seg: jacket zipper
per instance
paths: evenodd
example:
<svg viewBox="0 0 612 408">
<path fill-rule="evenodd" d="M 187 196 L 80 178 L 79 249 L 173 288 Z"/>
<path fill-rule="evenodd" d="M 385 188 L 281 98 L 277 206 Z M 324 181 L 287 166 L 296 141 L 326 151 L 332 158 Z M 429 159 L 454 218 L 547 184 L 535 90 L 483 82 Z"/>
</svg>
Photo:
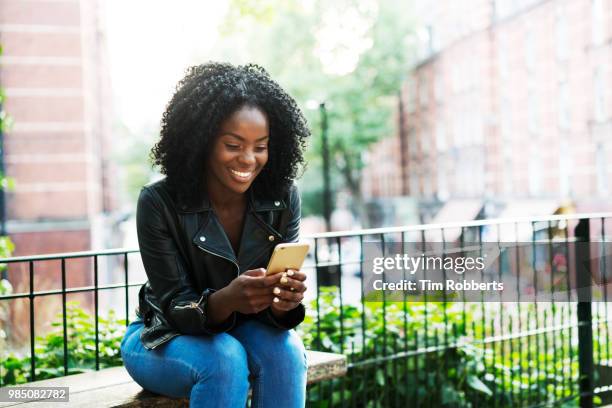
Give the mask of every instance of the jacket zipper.
<svg viewBox="0 0 612 408">
<path fill-rule="evenodd" d="M 174 309 L 180 309 L 178 310 L 185 309 L 195 309 L 199 311 L 202 316 L 204 316 L 204 312 L 203 311 L 199 306 L 203 299 L 203 295 L 197 302 L 189 302 L 188 304 L 184 305 L 176 305 L 175 304 Z"/>
<path fill-rule="evenodd" d="M 240 268 L 237 262 L 229 258 L 224 256 L 205 249 L 198 245 L 196 245 L 199 249 L 214 256 L 217 256 L 221 258 L 225 259 L 229 261 L 233 264 L 235 265 L 237 274 L 236 276 L 239 276 L 240 274 Z"/>
</svg>

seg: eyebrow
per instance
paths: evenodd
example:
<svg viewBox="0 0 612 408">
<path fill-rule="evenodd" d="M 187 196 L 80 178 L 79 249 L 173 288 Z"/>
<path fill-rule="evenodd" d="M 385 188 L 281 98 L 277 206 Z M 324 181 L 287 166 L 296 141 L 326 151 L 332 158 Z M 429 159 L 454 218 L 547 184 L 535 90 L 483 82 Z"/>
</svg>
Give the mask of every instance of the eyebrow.
<svg viewBox="0 0 612 408">
<path fill-rule="evenodd" d="M 232 136 L 242 141 L 245 141 L 245 138 L 237 134 L 230 132 L 225 132 L 221 135 L 223 136 L 225 135 Z M 259 142 L 269 138 L 268 134 L 267 136 L 263 136 L 257 139 L 256 138 L 256 142 Z"/>
</svg>

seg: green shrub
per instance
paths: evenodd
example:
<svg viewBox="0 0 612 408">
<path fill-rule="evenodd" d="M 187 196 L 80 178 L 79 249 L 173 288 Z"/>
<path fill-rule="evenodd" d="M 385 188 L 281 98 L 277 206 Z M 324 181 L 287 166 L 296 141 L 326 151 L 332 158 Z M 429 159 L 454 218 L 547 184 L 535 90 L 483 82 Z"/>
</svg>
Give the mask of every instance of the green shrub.
<svg viewBox="0 0 612 408">
<path fill-rule="evenodd" d="M 578 365 L 575 344 L 570 348 L 569 338 L 558 347 L 544 347 L 546 340 L 542 337 L 521 336 L 484 345 L 480 339 L 491 335 L 490 323 L 493 318 L 479 303 L 387 303 L 383 309 L 382 303 L 366 303 L 362 305 L 340 305 L 337 288 L 321 288 L 318 303 L 320 319 L 317 320 L 317 300 L 309 306 L 306 319 L 299 329 L 307 349 L 348 354 L 350 368 L 346 377 L 310 387 L 308 394 L 308 405 L 315 407 L 332 407 L 350 405 L 373 407 L 405 406 L 407 400 L 415 406 L 466 407 L 495 405 L 502 406 L 548 403 L 577 394 Z M 543 316 L 526 303 L 521 309 L 520 320 L 531 325 L 536 316 Z M 507 332 L 514 333 L 511 322 Z M 568 405 L 576 405 L 577 400 L 571 400 Z"/>
<path fill-rule="evenodd" d="M 93 317 L 79 307 L 78 302 L 67 302 L 67 312 L 66 317 L 68 333 L 68 374 L 74 374 L 94 370 L 96 358 L 95 345 L 95 322 Z M 35 345 L 36 367 L 36 380 L 58 377 L 64 375 L 64 342 L 62 316 L 61 312 L 51 324 L 53 329 L 43 337 L 37 337 Z M 100 368 L 104 368 L 123 365 L 120 354 L 120 345 L 125 329 L 125 319 L 118 319 L 114 311 L 110 310 L 107 317 L 99 317 L 99 354 Z M 20 358 L 14 354 L 10 354 L 2 361 L 0 378 L 3 385 L 26 383 L 31 381 L 30 356 Z"/>
</svg>

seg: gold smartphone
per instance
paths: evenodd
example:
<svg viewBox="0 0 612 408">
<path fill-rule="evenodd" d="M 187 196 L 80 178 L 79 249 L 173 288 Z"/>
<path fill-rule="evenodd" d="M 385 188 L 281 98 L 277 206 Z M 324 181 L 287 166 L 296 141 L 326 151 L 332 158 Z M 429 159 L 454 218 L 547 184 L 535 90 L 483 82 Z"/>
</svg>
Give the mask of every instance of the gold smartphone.
<svg viewBox="0 0 612 408">
<path fill-rule="evenodd" d="M 309 244 L 297 242 L 299 243 L 283 243 L 279 244 L 275 247 L 267 267 L 266 275 L 270 275 L 278 273 L 284 272 L 288 269 L 300 270 L 309 250 Z"/>
</svg>

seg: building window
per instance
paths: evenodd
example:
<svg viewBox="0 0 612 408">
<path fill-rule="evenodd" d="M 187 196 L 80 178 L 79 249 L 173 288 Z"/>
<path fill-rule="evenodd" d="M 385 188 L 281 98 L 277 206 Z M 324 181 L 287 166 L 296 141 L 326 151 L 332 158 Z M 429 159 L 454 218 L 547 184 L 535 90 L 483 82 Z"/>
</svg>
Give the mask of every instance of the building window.
<svg viewBox="0 0 612 408">
<path fill-rule="evenodd" d="M 439 153 L 444 153 L 447 149 L 447 144 L 445 131 L 444 126 L 442 123 L 438 122 L 436 125 L 436 148 Z"/>
<path fill-rule="evenodd" d="M 591 0 L 591 27 L 592 41 L 593 45 L 600 45 L 604 42 L 605 36 L 605 25 L 604 4 L 604 0 Z"/>
<path fill-rule="evenodd" d="M 420 77 L 419 84 L 419 98 L 420 106 L 423 107 L 427 107 L 427 106 L 429 102 L 429 93 L 427 78 L 425 73 L 422 73 Z"/>
<path fill-rule="evenodd" d="M 411 128 L 408 133 L 408 156 L 412 158 L 418 158 L 418 147 L 416 135 L 414 128 Z"/>
<path fill-rule="evenodd" d="M 420 195 L 419 192 L 419 173 L 415 166 L 414 165 L 412 170 L 409 174 L 409 194 L 412 196 L 418 197 Z"/>
<path fill-rule="evenodd" d="M 407 83 L 406 87 L 407 91 L 407 104 L 406 108 L 409 113 L 413 113 L 416 108 L 416 101 L 417 97 L 416 92 L 416 81 L 413 75 L 409 75 L 407 79 Z"/>
<path fill-rule="evenodd" d="M 531 27 L 527 27 L 525 33 L 525 50 L 524 48 L 525 56 L 525 66 L 529 72 L 533 72 L 536 67 L 536 43 L 537 37 L 534 33 L 534 31 Z"/>
<path fill-rule="evenodd" d="M 511 151 L 507 152 L 504 148 L 504 166 L 502 170 L 503 174 L 503 190 L 505 194 L 509 196 L 513 194 L 513 163 L 511 155 Z"/>
<path fill-rule="evenodd" d="M 442 154 L 438 156 L 437 165 L 437 194 L 439 200 L 444 201 L 449 197 L 448 185 L 447 172 L 447 166 L 446 162 L 447 160 L 446 155 Z"/>
<path fill-rule="evenodd" d="M 499 69 L 500 79 L 504 80 L 508 79 L 509 75 L 508 56 L 508 52 L 507 41 L 504 35 L 500 31 L 498 39 L 498 63 Z"/>
<path fill-rule="evenodd" d="M 512 113 L 510 101 L 507 97 L 502 97 L 500 104 L 500 132 L 502 136 L 502 139 L 510 141 L 511 140 L 512 124 Z"/>
<path fill-rule="evenodd" d="M 596 155 L 595 159 L 596 165 L 596 170 L 597 188 L 599 196 L 606 196 L 608 193 L 608 185 L 607 168 L 605 146 L 603 143 L 598 143 L 596 149 Z"/>
<path fill-rule="evenodd" d="M 606 119 L 605 98 L 606 85 L 605 80 L 603 73 L 603 69 L 600 67 L 595 70 L 593 77 L 594 111 L 594 120 L 597 122 L 601 122 Z"/>
<path fill-rule="evenodd" d="M 528 168 L 529 172 L 528 176 L 529 184 L 529 191 L 532 196 L 538 196 L 541 190 L 542 167 L 541 164 L 541 160 L 536 146 L 532 146 L 531 150 L 529 154 L 529 161 Z"/>
<path fill-rule="evenodd" d="M 439 103 L 443 101 L 443 79 L 441 71 L 441 69 L 436 69 L 434 72 L 433 82 L 434 88 L 434 95 L 435 101 Z"/>
<path fill-rule="evenodd" d="M 481 196 L 484 194 L 486 181 L 485 178 L 485 163 L 484 158 L 485 156 L 484 151 L 473 151 L 472 169 L 473 191 L 473 196 Z"/>
<path fill-rule="evenodd" d="M 539 104 L 538 100 L 537 95 L 534 89 L 532 89 L 528 91 L 527 104 L 527 116 L 528 124 L 527 122 L 528 131 L 533 135 L 537 135 L 539 132 Z"/>
<path fill-rule="evenodd" d="M 454 164 L 452 174 L 454 174 L 453 185 L 456 194 L 461 195 L 465 195 L 467 183 L 466 180 L 470 180 L 468 174 L 466 171 L 466 161 L 463 154 L 459 154 L 455 156 Z"/>
<path fill-rule="evenodd" d="M 559 4 L 556 10 L 556 53 L 557 59 L 562 61 L 567 59 L 569 55 L 568 50 L 568 30 L 566 13 L 564 4 Z"/>
<path fill-rule="evenodd" d="M 457 118 L 453 121 L 453 128 L 454 138 L 453 136 L 454 147 L 460 148 L 465 147 L 466 143 L 465 130 L 464 132 L 465 127 L 465 123 L 466 119 L 464 114 L 459 113 Z"/>
<path fill-rule="evenodd" d="M 563 140 L 560 142 L 559 163 L 559 192 L 562 197 L 569 197 L 571 193 L 571 175 L 572 161 L 570 149 L 569 144 L 567 140 Z"/>
<path fill-rule="evenodd" d="M 422 155 L 428 157 L 432 156 L 433 151 L 432 153 L 431 148 L 432 148 L 431 139 L 431 134 L 428 128 L 427 127 L 423 127 L 419 133 L 420 133 L 420 137 L 421 151 Z"/>
<path fill-rule="evenodd" d="M 602 68 L 600 67 L 595 70 L 593 79 L 594 83 L 594 116 L 595 120 L 600 122 L 606 119 L 605 93 L 606 89 L 606 83 Z"/>
<path fill-rule="evenodd" d="M 567 81 L 559 83 L 558 94 L 558 125 L 559 129 L 564 130 L 568 130 L 570 127 L 570 104 L 569 85 Z"/>
<path fill-rule="evenodd" d="M 480 67 L 478 64 L 477 58 L 473 58 L 468 60 L 465 66 L 466 76 L 469 80 L 465 87 L 468 89 L 473 89 L 480 85 L 481 78 L 481 74 L 479 71 Z"/>
<path fill-rule="evenodd" d="M 425 168 L 423 172 L 423 179 L 422 183 L 423 187 L 423 196 L 426 198 L 432 198 L 434 194 L 432 174 L 429 167 L 429 163 L 425 163 Z"/>
<path fill-rule="evenodd" d="M 484 144 L 484 131 L 483 129 L 484 125 L 482 120 L 482 116 L 475 106 L 475 109 L 469 117 L 469 127 L 470 143 L 471 145 L 480 146 Z"/>
</svg>

